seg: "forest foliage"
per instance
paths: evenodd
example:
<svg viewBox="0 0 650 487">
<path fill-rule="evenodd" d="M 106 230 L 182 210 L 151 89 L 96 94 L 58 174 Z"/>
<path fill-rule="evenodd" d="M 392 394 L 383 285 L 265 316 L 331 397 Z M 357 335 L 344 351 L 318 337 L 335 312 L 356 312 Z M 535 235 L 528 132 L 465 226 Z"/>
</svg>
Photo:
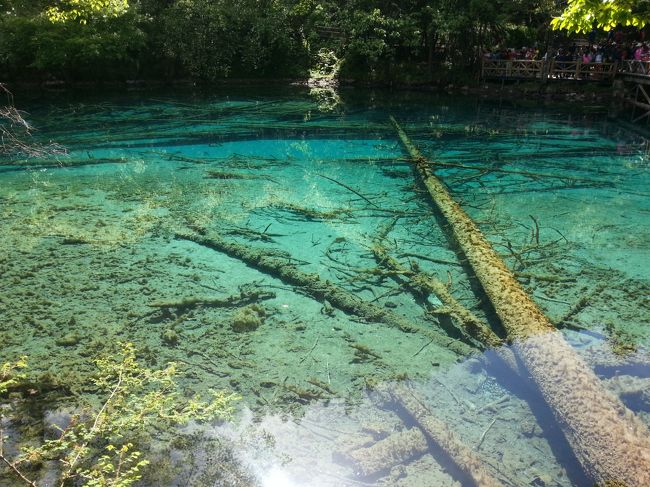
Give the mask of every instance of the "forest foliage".
<svg viewBox="0 0 650 487">
<path fill-rule="evenodd" d="M 584 32 L 598 26 L 606 30 L 617 24 L 643 26 L 648 0 L 568 0 L 568 4 L 545 0 L 405 0 L 399 2 L 380 0 L 0 0 L 0 81 L 44 81 L 50 79 L 70 81 L 123 81 L 129 79 L 190 79 L 202 81 L 243 77 L 294 78 L 306 77 L 324 57 L 340 60 L 340 75 L 347 78 L 378 80 L 444 77 L 451 73 L 468 72 L 478 61 L 483 48 L 501 46 L 516 47 L 549 44 L 550 27 Z"/>
</svg>

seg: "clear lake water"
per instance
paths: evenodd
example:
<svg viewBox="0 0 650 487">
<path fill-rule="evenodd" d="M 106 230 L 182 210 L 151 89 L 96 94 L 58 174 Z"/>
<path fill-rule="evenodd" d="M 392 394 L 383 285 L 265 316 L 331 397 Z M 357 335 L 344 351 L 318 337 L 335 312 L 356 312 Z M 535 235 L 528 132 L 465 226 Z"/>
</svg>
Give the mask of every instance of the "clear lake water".
<svg viewBox="0 0 650 487">
<path fill-rule="evenodd" d="M 183 449 L 163 431 L 150 452 L 154 460 L 143 485 L 203 485 L 285 487 L 409 486 L 468 486 L 465 476 L 441 450 L 431 443 L 370 473 L 360 473 L 355 453 L 417 426 L 414 419 L 375 391 L 392 384 L 409 385 L 432 415 L 444 423 L 505 486 L 592 486 L 592 481 L 576 461 L 552 413 L 531 385 L 513 374 L 461 328 L 438 297 L 411 285 L 414 274 L 430 275 L 441 281 L 457 301 L 504 338 L 505 333 L 414 170 L 388 118 L 393 115 L 425 156 L 436 163 L 435 173 L 474 220 L 529 294 L 613 393 L 650 426 L 650 156 L 646 140 L 601 114 L 585 114 L 566 108 L 523 107 L 500 101 L 434 94 L 351 91 L 294 90 L 234 90 L 206 94 L 180 93 L 45 97 L 19 104 L 35 127 L 34 142 L 56 142 L 67 150 L 63 156 L 0 159 L 0 363 L 27 355 L 32 374 L 51 377 L 74 393 L 45 392 L 34 400 L 45 416 L 76 397 L 93 396 L 94 358 L 114 351 L 120 342 L 133 342 L 140 359 L 153 369 L 175 361 L 179 366 L 179 384 L 187 397 L 215 390 L 232 390 L 241 396 L 232 422 L 190 425 L 172 434 L 192 438 Z M 367 307 L 356 313 L 307 286 L 281 276 L 288 268 L 314 278 Z M 266 255 L 278 272 L 248 263 L 236 255 L 183 237 L 191 233 Z M 453 338 L 471 353 L 460 354 L 438 342 L 428 329 Z M 401 271 L 388 267 L 373 251 L 380 248 L 399 263 Z M 387 312 L 391 319 L 373 320 L 374 313 Z M 413 324 L 411 332 L 401 330 L 396 322 Z M 7 470 L 0 484 L 13 485 Z"/>
</svg>

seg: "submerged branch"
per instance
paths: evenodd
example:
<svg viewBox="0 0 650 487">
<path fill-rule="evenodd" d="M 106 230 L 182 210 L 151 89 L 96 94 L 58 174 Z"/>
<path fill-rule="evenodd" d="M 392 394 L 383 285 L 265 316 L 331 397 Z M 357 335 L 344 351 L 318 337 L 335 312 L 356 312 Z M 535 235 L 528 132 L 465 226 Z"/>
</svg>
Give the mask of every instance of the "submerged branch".
<svg viewBox="0 0 650 487">
<path fill-rule="evenodd" d="M 275 256 L 264 250 L 242 245 L 237 243 L 225 240 L 214 234 L 208 236 L 195 233 L 189 233 L 177 232 L 175 238 L 191 241 L 208 248 L 216 250 L 237 259 L 258 270 L 273 276 L 299 289 L 320 302 L 328 302 L 333 306 L 347 313 L 361 318 L 369 322 L 382 323 L 408 333 L 418 333 L 433 339 L 436 344 L 459 355 L 466 355 L 473 351 L 471 347 L 436 330 L 422 327 L 411 322 L 399 315 L 369 302 L 362 300 L 352 293 L 328 281 L 324 281 L 316 274 L 308 274 L 299 270 L 297 266 Z"/>
<path fill-rule="evenodd" d="M 349 186 L 337 180 L 321 174 L 316 175 L 320 177 L 329 180 L 342 187 L 350 191 L 361 198 L 365 201 L 372 206 L 376 208 L 382 209 L 365 196 L 360 193 Z"/>
<path fill-rule="evenodd" d="M 383 244 L 383 238 L 388 232 L 388 228 L 383 228 L 373 242 L 372 252 L 377 262 L 391 272 L 407 279 L 407 286 L 413 290 L 427 296 L 433 293 L 443 304 L 445 313 L 451 315 L 459 326 L 462 332 L 479 341 L 484 347 L 498 347 L 503 344 L 502 340 L 481 320 L 457 300 L 453 296 L 446 285 L 434 276 L 412 269 L 408 269 L 403 266 L 395 259 L 389 255 Z M 444 310 L 438 310 L 439 314 Z"/>
<path fill-rule="evenodd" d="M 484 174 L 492 172 L 520 175 L 535 179 L 542 178 L 557 179 L 567 181 L 581 182 L 601 185 L 604 186 L 609 186 L 613 185 L 610 181 L 606 181 L 589 178 L 571 176 L 565 175 L 516 170 L 503 169 L 498 167 L 479 165 L 469 165 L 465 164 L 435 161 L 432 165 L 437 166 L 464 169 L 478 171 Z"/>
</svg>

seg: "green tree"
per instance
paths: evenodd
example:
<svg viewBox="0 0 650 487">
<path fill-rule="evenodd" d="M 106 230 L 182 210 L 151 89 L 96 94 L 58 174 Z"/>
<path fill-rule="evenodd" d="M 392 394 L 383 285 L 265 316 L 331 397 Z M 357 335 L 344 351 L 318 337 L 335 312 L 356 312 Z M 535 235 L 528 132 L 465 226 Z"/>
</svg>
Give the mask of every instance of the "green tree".
<svg viewBox="0 0 650 487">
<path fill-rule="evenodd" d="M 594 27 L 606 31 L 610 30 L 618 26 L 633 26 L 639 28 L 644 27 L 650 19 L 650 2 L 646 0 L 568 0 L 568 5 L 561 15 L 552 19 L 551 26 L 557 30 L 562 29 L 578 33 L 591 31 Z"/>
<path fill-rule="evenodd" d="M 126 13 L 129 8 L 129 4 L 128 0 L 63 0 L 57 4 L 50 6 L 45 10 L 45 14 L 51 22 L 58 22 L 77 21 L 81 23 L 86 23 L 90 18 L 105 17 L 117 17 Z"/>
<path fill-rule="evenodd" d="M 52 22 L 43 13 L 43 3 L 36 6 L 25 3 L 14 2 L 11 10 L 0 14 L 0 63 L 5 65 L 4 73 L 12 80 L 52 78 L 71 80 L 84 80 L 93 79 L 108 80 L 130 78 L 137 76 L 139 55 L 145 44 L 144 32 L 140 27 L 142 20 L 136 10 L 132 9 L 118 17 L 112 16 L 87 18 L 85 22 Z"/>
<path fill-rule="evenodd" d="M 166 54 L 181 63 L 193 77 L 206 80 L 235 76 L 262 76 L 279 75 L 288 77 L 306 73 L 307 63 L 303 42 L 297 30 L 292 27 L 291 11 L 286 4 L 278 0 L 179 0 L 163 13 L 162 24 L 165 35 L 164 47 Z"/>
</svg>

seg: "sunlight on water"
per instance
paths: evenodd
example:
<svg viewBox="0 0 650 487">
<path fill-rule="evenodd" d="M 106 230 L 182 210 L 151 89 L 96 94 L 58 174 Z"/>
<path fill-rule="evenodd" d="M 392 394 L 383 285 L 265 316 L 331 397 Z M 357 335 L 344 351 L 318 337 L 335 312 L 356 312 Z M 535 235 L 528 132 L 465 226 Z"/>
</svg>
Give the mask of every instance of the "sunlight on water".
<svg viewBox="0 0 650 487">
<path fill-rule="evenodd" d="M 437 163 L 434 169 L 544 314 L 559 329 L 585 370 L 595 370 L 601 389 L 621 399 L 640 421 L 650 425 L 650 292 L 650 175 L 646 141 L 601 118 L 548 109 L 528 110 L 482 101 L 413 94 L 343 93 L 335 106 L 323 107 L 304 90 L 267 96 L 252 93 L 110 99 L 45 100 L 28 107 L 38 140 L 61 143 L 69 154 L 48 159 L 0 160 L 0 333 L 1 363 L 26 355 L 38 381 L 29 400 L 31 418 L 2 417 L 8 453 L 40 435 L 43 418 L 67 415 L 79 400 L 97 401 L 91 381 L 95 358 L 114 351 L 120 342 L 134 342 L 142 362 L 155 369 L 176 361 L 181 371 L 181 386 L 187 397 L 215 389 L 234 390 L 242 396 L 235 421 L 157 432 L 146 452 L 153 461 L 145 485 L 303 486 L 324 487 L 369 485 L 402 487 L 472 485 L 471 476 L 432 434 L 451 435 L 500 486 L 592 486 L 594 476 L 558 414 L 524 342 L 517 343 L 519 356 L 490 348 L 507 334 L 420 182 L 388 117 L 393 115 L 425 156 Z M 494 338 L 487 344 L 463 324 L 480 323 Z M 1 485 L 13 485 L 7 470 Z"/>
</svg>

